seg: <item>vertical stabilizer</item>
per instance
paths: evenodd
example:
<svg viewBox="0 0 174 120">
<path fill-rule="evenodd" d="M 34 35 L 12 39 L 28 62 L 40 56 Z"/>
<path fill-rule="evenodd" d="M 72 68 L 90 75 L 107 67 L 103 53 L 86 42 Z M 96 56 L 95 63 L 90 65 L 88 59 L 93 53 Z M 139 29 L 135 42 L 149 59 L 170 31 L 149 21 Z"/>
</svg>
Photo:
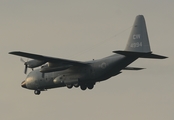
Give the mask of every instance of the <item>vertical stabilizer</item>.
<svg viewBox="0 0 174 120">
<path fill-rule="evenodd" d="M 148 33 L 147 32 L 145 20 L 143 15 L 138 15 L 136 18 L 130 35 L 129 38 L 126 48 L 124 51 L 112 51 L 115 53 L 123 55 L 129 57 L 145 58 L 160 59 L 164 59 L 168 57 L 164 56 L 155 54 L 152 54 L 150 47 L 148 36 Z"/>
<path fill-rule="evenodd" d="M 131 33 L 129 37 L 129 38 L 125 51 L 135 52 L 146 53 L 151 52 L 149 41 L 148 37 L 148 33 L 147 32 L 145 20 L 143 15 L 138 15 L 136 18 L 134 23 L 133 26 Z"/>
</svg>

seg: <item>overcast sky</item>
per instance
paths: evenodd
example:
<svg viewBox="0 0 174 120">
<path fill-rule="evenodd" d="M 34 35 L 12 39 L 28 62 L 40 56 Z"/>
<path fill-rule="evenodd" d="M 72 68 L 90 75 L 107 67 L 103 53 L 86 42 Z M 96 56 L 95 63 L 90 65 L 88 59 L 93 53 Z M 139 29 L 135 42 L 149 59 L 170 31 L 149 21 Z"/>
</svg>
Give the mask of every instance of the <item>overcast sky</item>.
<svg viewBox="0 0 174 120">
<path fill-rule="evenodd" d="M 173 54 L 174 48 L 174 6 L 173 0 L 122 0 L 71 0 L 0 0 L 0 53 L 1 57 L 0 68 L 1 77 L 0 84 L 0 120 L 30 120 L 34 119 L 39 120 L 98 120 L 174 120 L 174 68 L 173 64 L 174 58 Z M 65 87 L 53 89 L 43 92 L 38 96 L 34 95 L 33 91 L 21 88 L 20 84 L 27 77 L 24 73 L 24 65 L 20 61 L 20 57 L 9 55 L 8 52 L 16 50 L 35 53 L 50 56 L 76 60 L 85 61 L 101 58 L 113 54 L 112 51 L 117 50 L 124 50 L 135 18 L 139 14 L 144 15 L 148 31 L 151 46 L 151 50 L 155 53 L 170 57 L 164 60 L 159 60 L 139 59 L 130 65 L 131 66 L 147 68 L 141 71 L 123 71 L 123 73 L 108 80 L 96 84 L 93 90 L 82 91 L 76 88 L 70 90 Z"/>
</svg>

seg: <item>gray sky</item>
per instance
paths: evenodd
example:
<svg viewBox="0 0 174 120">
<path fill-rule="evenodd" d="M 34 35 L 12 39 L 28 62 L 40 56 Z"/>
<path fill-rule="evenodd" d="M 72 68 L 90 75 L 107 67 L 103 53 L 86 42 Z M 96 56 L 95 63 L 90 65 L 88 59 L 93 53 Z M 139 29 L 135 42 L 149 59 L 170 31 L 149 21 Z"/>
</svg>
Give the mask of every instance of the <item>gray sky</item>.
<svg viewBox="0 0 174 120">
<path fill-rule="evenodd" d="M 0 22 L 0 52 L 1 58 L 0 67 L 1 65 L 0 74 L 1 72 L 0 89 L 1 94 L 0 101 L 0 110 L 1 112 L 0 119 L 5 120 L 19 120 L 23 119 L 28 120 L 34 119 L 41 120 L 45 119 L 54 120 L 60 119 L 65 120 L 75 120 L 79 119 L 86 120 L 136 120 L 174 120 L 174 69 L 173 62 L 174 58 L 173 53 L 174 14 L 173 13 L 174 0 L 155 0 L 151 1 L 147 0 L 87 0 L 89 1 L 77 0 L 70 1 L 66 0 L 0 0 L 0 13 L 1 17 Z M 112 50 L 122 50 L 125 48 L 129 34 L 135 18 L 139 13 L 145 16 L 152 51 L 155 53 L 168 56 L 170 59 L 162 60 L 154 60 L 140 59 L 129 65 L 148 68 L 141 71 L 123 71 L 123 73 L 104 82 L 97 83 L 93 90 L 82 91 L 78 89 L 57 88 L 44 92 L 39 96 L 34 95 L 33 91 L 27 90 L 20 87 L 20 83 L 25 79 L 24 70 L 24 65 L 20 61 L 20 57 L 16 57 L 8 54 L 9 51 L 17 50 L 36 53 L 51 56 L 70 59 L 86 61 L 95 58 L 101 58 L 112 54 Z"/>
</svg>

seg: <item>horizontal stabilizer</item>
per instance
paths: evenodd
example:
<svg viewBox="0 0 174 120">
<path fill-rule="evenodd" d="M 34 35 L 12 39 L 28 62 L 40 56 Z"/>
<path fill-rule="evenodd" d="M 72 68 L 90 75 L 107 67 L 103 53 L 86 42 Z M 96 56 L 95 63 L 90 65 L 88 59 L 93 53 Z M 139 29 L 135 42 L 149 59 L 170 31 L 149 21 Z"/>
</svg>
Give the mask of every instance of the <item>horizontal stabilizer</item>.
<svg viewBox="0 0 174 120">
<path fill-rule="evenodd" d="M 163 59 L 168 58 L 168 57 L 155 54 L 152 54 L 152 52 L 144 53 L 140 52 L 136 52 L 124 51 L 112 51 L 115 53 L 127 56 L 129 56 L 141 58 L 145 58 L 158 59 Z"/>
<path fill-rule="evenodd" d="M 146 68 L 144 68 L 132 67 L 126 67 L 122 70 L 141 70 Z"/>
</svg>

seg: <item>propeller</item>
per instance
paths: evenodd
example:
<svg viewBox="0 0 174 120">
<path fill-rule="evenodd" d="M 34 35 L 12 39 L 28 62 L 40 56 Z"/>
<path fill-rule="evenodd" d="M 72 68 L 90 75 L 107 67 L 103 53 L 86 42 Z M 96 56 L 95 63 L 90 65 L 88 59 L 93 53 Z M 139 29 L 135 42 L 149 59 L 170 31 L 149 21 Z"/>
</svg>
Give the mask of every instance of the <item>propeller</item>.
<svg viewBox="0 0 174 120">
<path fill-rule="evenodd" d="M 27 69 L 30 68 L 33 70 L 33 68 L 38 67 L 46 63 L 47 62 L 43 61 L 35 60 L 36 59 L 32 60 L 28 61 L 29 60 L 25 61 L 21 58 L 20 60 L 24 63 L 25 67 L 24 71 L 25 75 L 27 73 Z"/>
<path fill-rule="evenodd" d="M 27 69 L 28 67 L 26 63 L 25 66 L 24 72 L 26 75 L 27 71 Z"/>
<path fill-rule="evenodd" d="M 21 62 L 23 62 L 25 66 L 24 71 L 25 75 L 27 72 L 28 66 L 27 62 L 29 61 L 27 60 L 28 61 L 23 61 L 25 60 L 21 58 L 21 60 L 20 58 Z"/>
</svg>

